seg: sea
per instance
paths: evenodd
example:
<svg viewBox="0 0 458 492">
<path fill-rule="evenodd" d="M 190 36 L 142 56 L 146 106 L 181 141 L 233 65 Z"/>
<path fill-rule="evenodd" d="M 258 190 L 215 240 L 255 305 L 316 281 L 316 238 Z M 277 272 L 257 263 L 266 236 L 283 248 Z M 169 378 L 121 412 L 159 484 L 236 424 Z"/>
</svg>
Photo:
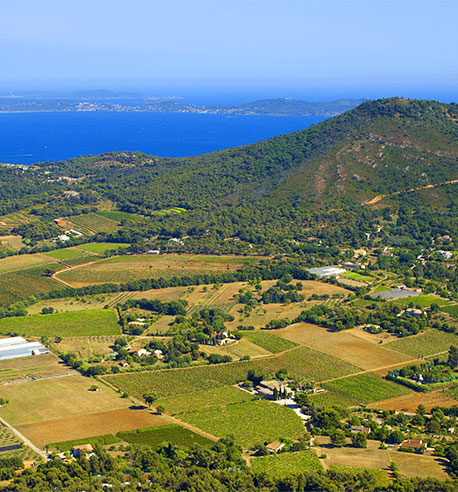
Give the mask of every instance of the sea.
<svg viewBox="0 0 458 492">
<path fill-rule="evenodd" d="M 231 147 L 249 144 L 275 136 L 303 129 L 326 119 L 325 117 L 307 116 L 263 116 L 253 115 L 241 116 L 183 113 L 133 112 L 38 112 L 34 113 L 0 113 L 0 162 L 29 165 L 38 162 L 63 160 L 82 155 L 92 155 L 113 151 L 140 151 L 152 155 L 168 157 L 181 157 L 206 153 Z"/>
</svg>

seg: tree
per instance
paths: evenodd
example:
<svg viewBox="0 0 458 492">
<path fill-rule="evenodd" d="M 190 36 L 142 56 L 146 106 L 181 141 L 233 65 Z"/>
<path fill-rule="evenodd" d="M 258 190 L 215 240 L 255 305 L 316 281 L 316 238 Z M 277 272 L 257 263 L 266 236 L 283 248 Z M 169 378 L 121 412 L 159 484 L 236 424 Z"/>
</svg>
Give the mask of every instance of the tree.
<svg viewBox="0 0 458 492">
<path fill-rule="evenodd" d="M 336 429 L 330 436 L 332 445 L 336 447 L 343 447 L 346 443 L 346 436 L 344 431 L 340 429 Z"/>
<path fill-rule="evenodd" d="M 156 400 L 157 398 L 155 394 L 150 392 L 146 393 L 145 392 L 142 396 L 143 401 L 147 404 L 150 409 L 152 405 Z"/>
<path fill-rule="evenodd" d="M 156 409 L 158 414 L 162 415 L 165 411 L 165 407 L 161 405 L 158 405 Z"/>
<path fill-rule="evenodd" d="M 448 356 L 448 365 L 453 369 L 455 369 L 458 365 L 458 348 L 454 346 L 450 346 Z"/>
<path fill-rule="evenodd" d="M 366 448 L 367 444 L 367 435 L 361 432 L 358 432 L 352 436 L 352 446 L 356 448 Z"/>
<path fill-rule="evenodd" d="M 296 404 L 300 407 L 306 406 L 309 404 L 309 400 L 308 396 L 306 392 L 297 392 L 295 396 L 295 400 Z"/>
</svg>

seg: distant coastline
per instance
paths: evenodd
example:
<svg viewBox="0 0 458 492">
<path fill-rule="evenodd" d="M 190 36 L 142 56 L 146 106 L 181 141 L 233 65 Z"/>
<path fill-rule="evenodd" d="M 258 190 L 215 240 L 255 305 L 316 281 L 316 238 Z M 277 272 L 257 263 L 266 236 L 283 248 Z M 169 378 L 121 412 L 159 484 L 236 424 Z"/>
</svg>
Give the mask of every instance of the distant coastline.
<svg viewBox="0 0 458 492">
<path fill-rule="evenodd" d="M 270 116 L 309 116 L 332 117 L 352 109 L 363 102 L 363 99 L 343 99 L 326 102 L 312 102 L 290 99 L 266 99 L 238 105 L 199 105 L 186 103 L 168 98 L 164 99 L 150 98 L 126 99 L 103 99 L 79 98 L 75 99 L 69 98 L 44 98 L 20 97 L 11 95 L 0 97 L 0 113 L 30 113 L 53 112 L 131 112 L 182 113 L 245 116 L 255 115 Z"/>
</svg>

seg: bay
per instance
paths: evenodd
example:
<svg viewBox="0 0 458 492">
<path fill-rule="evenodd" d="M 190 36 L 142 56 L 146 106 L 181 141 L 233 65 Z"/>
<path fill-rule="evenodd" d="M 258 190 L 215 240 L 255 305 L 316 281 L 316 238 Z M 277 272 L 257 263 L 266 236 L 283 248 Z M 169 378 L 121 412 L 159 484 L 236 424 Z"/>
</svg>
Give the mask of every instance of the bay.
<svg viewBox="0 0 458 492">
<path fill-rule="evenodd" d="M 248 144 L 282 134 L 299 130 L 324 120 L 326 117 L 306 116 L 236 116 L 184 113 L 108 112 L 41 112 L 37 113 L 0 113 L 0 163 L 27 164 L 43 161 L 58 161 L 81 155 L 97 154 L 113 151 L 139 151 L 149 154 L 167 157 L 180 157 L 205 153 L 226 148 Z"/>
</svg>

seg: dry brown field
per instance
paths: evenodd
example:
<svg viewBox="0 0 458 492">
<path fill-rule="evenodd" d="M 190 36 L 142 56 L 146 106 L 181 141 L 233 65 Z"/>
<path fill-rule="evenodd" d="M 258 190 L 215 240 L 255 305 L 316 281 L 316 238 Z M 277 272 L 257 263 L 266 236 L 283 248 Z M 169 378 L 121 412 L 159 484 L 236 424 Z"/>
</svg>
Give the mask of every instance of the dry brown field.
<svg viewBox="0 0 458 492">
<path fill-rule="evenodd" d="M 379 450 L 379 441 L 368 440 L 367 449 L 361 449 L 345 447 L 343 448 L 334 448 L 329 446 L 330 438 L 325 436 L 317 436 L 315 439 L 315 445 L 313 448 L 319 456 L 324 453 L 327 457 L 323 460 L 328 467 L 334 465 L 340 466 L 361 467 L 376 469 L 388 470 L 392 461 L 397 463 L 402 474 L 407 477 L 432 477 L 441 480 L 445 480 L 449 477 L 445 470 L 447 462 L 445 459 L 424 455 L 410 454 L 397 451 Z"/>
<path fill-rule="evenodd" d="M 327 294 L 331 295 L 338 294 L 350 294 L 350 291 L 336 285 L 326 283 L 318 281 L 312 280 L 308 280 L 306 281 L 302 280 L 303 288 L 300 292 L 307 297 L 311 296 L 312 294 L 323 295 Z"/>
<path fill-rule="evenodd" d="M 44 354 L 44 355 L 19 358 L 0 361 L 0 385 L 14 381 L 22 380 L 26 376 L 33 376 L 37 378 L 50 375 L 69 374 L 69 369 L 64 365 L 59 363 L 59 359 L 53 354 Z"/>
<path fill-rule="evenodd" d="M 367 407 L 385 410 L 393 410 L 400 411 L 415 412 L 419 404 L 424 404 L 428 413 L 433 407 L 438 406 L 450 407 L 454 405 L 458 405 L 458 400 L 453 399 L 443 394 L 441 390 L 427 393 L 418 393 L 414 392 L 410 394 L 397 397 L 369 404 Z"/>
<path fill-rule="evenodd" d="M 118 336 L 114 335 L 107 335 L 103 336 L 79 337 L 64 337 L 61 342 L 54 345 L 59 351 L 64 353 L 69 352 L 76 353 L 79 358 L 87 358 L 97 354 L 110 354 L 113 350 L 110 346 L 114 344 L 114 342 Z"/>
<path fill-rule="evenodd" d="M 368 370 L 397 364 L 409 361 L 411 357 L 385 348 L 377 344 L 361 338 L 352 334 L 352 330 L 347 330 L 339 332 L 330 332 L 325 328 L 310 324 L 304 323 L 299 323 L 289 327 L 275 331 L 275 334 L 297 343 L 331 355 L 362 368 Z"/>
<path fill-rule="evenodd" d="M 2 396 L 10 400 L 8 404 L 0 408 L 0 415 L 9 423 L 14 426 L 83 415 L 89 411 L 98 412 L 129 407 L 130 403 L 128 399 L 123 399 L 109 387 L 69 371 L 67 375 L 61 375 L 55 378 L 24 382 L 19 384 L 4 385 L 0 387 Z M 102 391 L 89 391 L 93 384 L 100 386 Z"/>
<path fill-rule="evenodd" d="M 435 478 L 441 480 L 446 480 L 450 478 L 446 471 L 447 461 L 446 459 L 431 456 L 412 454 L 394 451 L 390 452 L 389 451 L 390 461 L 397 463 L 402 474 L 407 477 Z"/>
<path fill-rule="evenodd" d="M 368 441 L 368 445 L 366 449 L 346 447 L 342 448 L 336 448 L 329 445 L 330 441 L 329 437 L 323 436 L 315 439 L 315 446 L 313 447 L 319 456 L 325 453 L 326 457 L 324 461 L 327 467 L 334 465 L 343 466 L 364 467 L 374 469 L 388 469 L 390 465 L 390 459 L 388 451 L 378 449 L 380 443 L 377 441 Z"/>
<path fill-rule="evenodd" d="M 393 341 L 400 339 L 394 335 L 384 332 L 377 334 L 372 334 L 366 331 L 360 327 L 356 327 L 351 330 L 351 334 L 364 340 L 368 341 L 372 343 L 388 343 Z"/>
<path fill-rule="evenodd" d="M 38 446 L 44 446 L 51 443 L 80 439 L 108 434 L 115 434 L 118 432 L 169 424 L 170 422 L 161 416 L 152 414 L 146 409 L 142 409 L 124 408 L 115 410 L 86 414 L 75 417 L 71 417 L 53 420 L 49 420 L 37 423 L 27 424 L 19 426 L 17 429 Z"/>
<path fill-rule="evenodd" d="M 174 300 L 178 300 L 186 297 L 189 287 L 169 287 L 171 288 L 159 289 L 154 289 L 145 291 L 135 292 L 131 299 L 144 299 L 153 300 L 157 299 L 169 302 Z"/>
</svg>

